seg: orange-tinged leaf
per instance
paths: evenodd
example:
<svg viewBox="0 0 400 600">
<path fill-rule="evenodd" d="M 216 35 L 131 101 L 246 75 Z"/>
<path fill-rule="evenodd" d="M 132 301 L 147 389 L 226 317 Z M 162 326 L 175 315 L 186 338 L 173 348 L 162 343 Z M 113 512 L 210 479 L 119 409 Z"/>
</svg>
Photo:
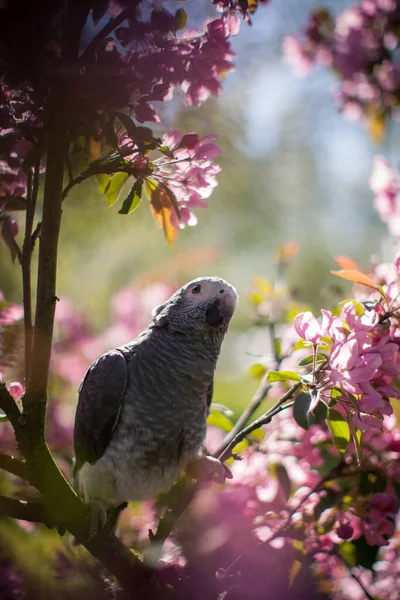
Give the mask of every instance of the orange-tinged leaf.
<svg viewBox="0 0 400 600">
<path fill-rule="evenodd" d="M 256 10 L 258 6 L 259 2 L 259 0 L 247 0 L 248 8 L 250 14 L 253 14 Z"/>
<path fill-rule="evenodd" d="M 260 276 L 255 276 L 253 279 L 254 285 L 256 289 L 255 288 L 255 293 L 259 293 L 263 298 L 265 297 L 269 297 L 273 290 L 273 286 L 269 281 L 264 278 Z"/>
<path fill-rule="evenodd" d="M 89 162 L 92 162 L 98 159 L 100 155 L 101 149 L 101 141 L 96 140 L 92 137 L 89 137 L 87 141 L 87 150 L 88 154 Z"/>
<path fill-rule="evenodd" d="M 171 245 L 176 237 L 178 230 L 171 221 L 172 211 L 171 207 L 165 207 L 163 206 L 156 210 L 152 204 L 152 211 L 154 215 L 159 227 L 163 229 L 166 240 Z"/>
<path fill-rule="evenodd" d="M 289 573 L 289 586 L 290 588 L 293 584 L 302 567 L 302 563 L 298 560 L 294 560 L 290 568 Z"/>
<path fill-rule="evenodd" d="M 340 271 L 331 271 L 332 274 L 346 280 L 362 285 L 369 287 L 376 290 L 381 291 L 379 285 L 374 282 L 374 281 L 364 274 L 356 270 L 349 270 L 345 269 Z"/>
<path fill-rule="evenodd" d="M 293 240 L 286 243 L 286 244 L 279 248 L 277 255 L 278 262 L 285 262 L 287 261 L 298 253 L 300 249 L 299 243 Z"/>
<path fill-rule="evenodd" d="M 359 271 L 359 268 L 356 262 L 352 259 L 346 256 L 341 255 L 337 255 L 339 256 L 334 257 L 334 260 L 342 270 L 350 270 Z"/>
<path fill-rule="evenodd" d="M 150 202 L 153 213 L 160 228 L 162 228 L 165 236 L 171 246 L 179 230 L 178 226 L 173 222 L 180 219 L 180 211 L 178 203 L 174 193 L 164 184 L 151 179 L 147 178 L 145 188 L 150 198 Z"/>
<path fill-rule="evenodd" d="M 370 136 L 375 143 L 380 143 L 384 140 L 386 133 L 386 127 L 385 118 L 383 114 L 379 113 L 375 113 L 373 116 L 368 119 L 368 128 Z"/>
</svg>

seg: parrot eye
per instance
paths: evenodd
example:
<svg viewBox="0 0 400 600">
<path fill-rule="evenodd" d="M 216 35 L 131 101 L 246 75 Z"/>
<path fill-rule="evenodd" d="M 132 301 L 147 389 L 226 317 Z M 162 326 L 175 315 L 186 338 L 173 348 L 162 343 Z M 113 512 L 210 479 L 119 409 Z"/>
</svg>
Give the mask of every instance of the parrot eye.
<svg viewBox="0 0 400 600">
<path fill-rule="evenodd" d="M 196 294 L 200 293 L 201 289 L 201 286 L 199 284 L 195 285 L 192 289 L 192 293 L 194 294 Z"/>
</svg>

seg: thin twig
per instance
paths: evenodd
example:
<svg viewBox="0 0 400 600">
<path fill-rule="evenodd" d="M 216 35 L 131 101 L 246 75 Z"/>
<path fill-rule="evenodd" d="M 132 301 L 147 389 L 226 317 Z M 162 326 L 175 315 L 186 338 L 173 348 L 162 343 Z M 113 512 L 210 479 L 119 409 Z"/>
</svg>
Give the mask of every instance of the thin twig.
<svg viewBox="0 0 400 600">
<path fill-rule="evenodd" d="M 370 600 L 374 600 L 374 596 L 371 595 L 365 587 L 359 578 L 355 574 L 352 569 L 352 567 L 347 561 L 341 554 L 335 554 L 343 563 L 346 567 L 347 568 L 350 575 L 357 583 L 364 593 L 366 597 Z"/>
<path fill-rule="evenodd" d="M 235 424 L 231 431 L 227 434 L 219 448 L 215 451 L 214 456 L 218 456 L 225 450 L 235 437 L 243 428 L 247 423 L 256 410 L 257 410 L 267 396 L 271 388 L 271 384 L 263 380 L 260 384 L 251 400 Z"/>
<path fill-rule="evenodd" d="M 112 175 L 118 173 L 125 173 L 136 178 L 146 175 L 143 170 L 132 168 L 133 167 L 128 168 L 124 165 L 119 166 L 119 167 L 114 164 L 106 164 L 99 167 L 95 169 L 92 164 L 89 168 L 84 171 L 74 179 L 67 184 L 63 190 L 62 195 L 62 199 L 63 201 L 74 186 L 81 183 L 85 180 L 91 177 L 104 174 L 107 175 Z"/>
<path fill-rule="evenodd" d="M 303 386 L 303 382 L 299 382 L 294 385 L 274 404 L 274 406 L 261 416 L 239 432 L 225 447 L 222 452 L 218 455 L 218 459 L 222 462 L 226 460 L 231 456 L 233 448 L 237 445 L 251 433 L 255 430 L 269 423 L 274 416 L 294 403 L 284 404 L 289 400 L 298 394 Z"/>
<path fill-rule="evenodd" d="M 35 229 L 32 234 L 31 240 L 32 244 L 32 249 L 33 251 L 36 242 L 40 234 L 41 230 L 41 225 L 42 225 L 41 221 L 38 221 L 38 222 Z"/>
<path fill-rule="evenodd" d="M 221 445 L 215 453 L 215 456 L 219 456 L 235 437 L 246 425 L 251 417 L 260 406 L 267 396 L 272 386 L 269 382 L 262 380 L 250 402 L 238 419 L 230 432 L 225 437 Z M 277 352 L 276 343 L 276 338 L 275 323 L 269 322 L 268 329 L 270 339 L 271 351 L 273 352 L 274 360 L 273 370 L 278 370 L 280 365 L 281 359 Z"/>
<path fill-rule="evenodd" d="M 214 454 L 221 460 L 224 460 L 232 454 L 225 454 L 229 449 L 231 450 L 235 446 L 254 430 L 270 422 L 269 417 L 271 413 L 275 414 L 276 409 L 298 392 L 304 384 L 300 381 L 292 386 L 269 410 L 247 427 L 241 430 L 232 437 L 231 435 L 227 436 L 220 447 Z M 316 374 L 320 372 L 327 364 L 327 359 L 317 366 L 314 372 Z M 261 384 L 255 395 L 256 398 L 259 391 L 261 389 L 260 396 L 263 389 L 262 384 Z M 249 407 L 253 406 L 254 397 L 250 403 Z M 233 429 L 237 430 L 236 425 Z M 266 386 L 268 382 L 264 382 Z M 221 458 L 222 455 L 225 458 Z"/>
<path fill-rule="evenodd" d="M 133 4 L 124 10 L 118 15 L 115 17 L 110 19 L 103 29 L 100 30 L 91 41 L 86 48 L 82 53 L 79 59 L 80 63 L 92 57 L 95 53 L 96 48 L 100 41 L 104 39 L 109 35 L 125 20 L 130 16 L 135 14 L 136 9 L 141 0 L 135 0 Z"/>
</svg>

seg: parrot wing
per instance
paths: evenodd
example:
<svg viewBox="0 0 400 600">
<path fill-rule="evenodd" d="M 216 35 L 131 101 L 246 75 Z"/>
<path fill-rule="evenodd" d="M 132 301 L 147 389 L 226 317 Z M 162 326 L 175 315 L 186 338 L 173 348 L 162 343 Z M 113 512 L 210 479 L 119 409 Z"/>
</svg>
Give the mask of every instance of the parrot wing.
<svg viewBox="0 0 400 600">
<path fill-rule="evenodd" d="M 79 390 L 79 397 L 75 421 L 74 441 L 76 460 L 76 472 L 86 462 L 93 464 L 104 454 L 116 426 L 121 409 L 128 378 L 128 370 L 125 356 L 118 350 L 113 350 L 99 357 L 88 370 Z"/>
<path fill-rule="evenodd" d="M 208 388 L 207 395 L 207 401 L 208 413 L 206 414 L 209 414 L 212 401 L 213 394 L 214 388 L 214 380 L 212 380 Z"/>
</svg>

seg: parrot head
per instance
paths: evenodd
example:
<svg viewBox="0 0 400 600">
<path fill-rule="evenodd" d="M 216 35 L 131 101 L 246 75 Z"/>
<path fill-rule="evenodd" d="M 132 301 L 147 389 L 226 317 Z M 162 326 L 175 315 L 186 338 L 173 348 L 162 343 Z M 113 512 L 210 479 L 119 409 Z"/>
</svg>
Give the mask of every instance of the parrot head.
<svg viewBox="0 0 400 600">
<path fill-rule="evenodd" d="M 190 282 L 177 291 L 167 302 L 155 308 L 153 314 L 155 324 L 162 327 L 167 325 L 174 330 L 199 330 L 203 332 L 211 332 L 225 334 L 233 315 L 238 297 L 235 289 L 228 283 L 222 279 L 215 277 L 203 277 Z"/>
</svg>

